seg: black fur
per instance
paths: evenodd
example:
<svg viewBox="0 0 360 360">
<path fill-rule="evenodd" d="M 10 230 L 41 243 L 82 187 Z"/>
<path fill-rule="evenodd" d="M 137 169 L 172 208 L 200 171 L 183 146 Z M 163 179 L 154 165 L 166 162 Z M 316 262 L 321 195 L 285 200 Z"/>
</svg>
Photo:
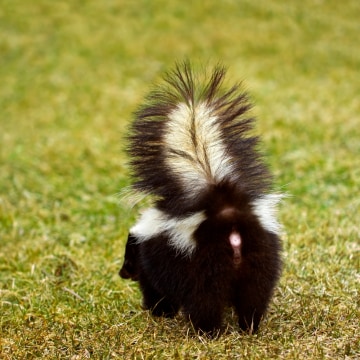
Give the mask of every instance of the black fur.
<svg viewBox="0 0 360 360">
<path fill-rule="evenodd" d="M 138 274 L 139 272 L 138 267 L 139 257 L 138 257 L 140 245 L 136 243 L 136 238 L 129 233 L 128 237 L 125 250 L 124 262 L 122 267 L 119 272 L 120 276 L 125 279 L 130 279 L 136 281 L 138 280 Z"/>
<path fill-rule="evenodd" d="M 258 138 L 246 137 L 245 133 L 252 128 L 253 119 L 245 117 L 249 106 L 245 95 L 236 86 L 228 90 L 222 90 L 221 86 L 224 75 L 224 68 L 216 68 L 209 80 L 203 87 L 196 82 L 190 67 L 187 63 L 166 76 L 167 86 L 153 91 L 144 106 L 139 110 L 131 131 L 129 149 L 134 179 L 134 188 L 155 196 L 155 207 L 175 219 L 180 219 L 202 210 L 206 216 L 192 235 L 197 246 L 191 255 L 182 253 L 171 245 L 168 232 L 164 231 L 144 241 L 130 233 L 126 247 L 125 261 L 120 273 L 121 277 L 139 281 L 143 297 L 143 306 L 157 316 L 173 316 L 181 309 L 197 330 L 213 333 L 221 329 L 224 312 L 227 306 L 232 306 L 236 311 L 240 328 L 252 332 L 256 331 L 269 303 L 281 271 L 281 246 L 279 236 L 264 228 L 253 210 L 253 202 L 267 193 L 271 185 L 271 177 L 257 150 Z M 181 184 L 181 179 L 167 165 L 164 158 L 164 125 L 168 120 L 168 114 L 181 102 L 189 102 L 190 106 L 202 101 L 207 103 L 219 119 L 222 139 L 227 147 L 227 154 L 234 159 L 233 176 L 218 183 L 211 182 L 199 193 L 193 193 L 190 200 Z M 229 241 L 230 234 L 241 234 L 240 256 Z M 197 161 L 192 154 L 180 154 L 175 155 L 189 157 L 189 161 Z M 195 150 L 197 146 L 196 134 L 192 133 Z"/>
</svg>

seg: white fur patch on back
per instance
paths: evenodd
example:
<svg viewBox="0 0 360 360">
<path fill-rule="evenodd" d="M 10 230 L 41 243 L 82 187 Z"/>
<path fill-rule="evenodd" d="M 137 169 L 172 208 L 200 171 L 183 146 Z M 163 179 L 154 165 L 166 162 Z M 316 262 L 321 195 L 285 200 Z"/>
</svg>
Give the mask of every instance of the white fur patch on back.
<svg viewBox="0 0 360 360">
<path fill-rule="evenodd" d="M 155 236 L 165 233 L 169 236 L 169 244 L 181 253 L 190 256 L 195 249 L 196 245 L 193 235 L 196 230 L 206 217 L 204 212 L 198 212 L 184 218 L 172 218 L 163 212 L 155 208 L 150 208 L 145 210 L 137 223 L 130 229 L 130 233 L 134 235 L 138 240 L 138 242 L 144 242 Z"/>
<path fill-rule="evenodd" d="M 283 194 L 268 194 L 253 201 L 251 205 L 252 205 L 254 213 L 258 218 L 262 226 L 268 231 L 275 234 L 279 235 L 282 229 L 281 225 L 278 221 L 276 216 L 277 214 L 277 206 L 280 201 L 285 197 Z"/>
<path fill-rule="evenodd" d="M 166 158 L 168 164 L 174 173 L 179 175 L 183 182 L 183 186 L 189 189 L 189 193 L 196 193 L 205 187 L 210 182 L 219 182 L 225 178 L 231 177 L 232 169 L 231 160 L 227 154 L 225 146 L 222 141 L 220 128 L 217 122 L 217 117 L 212 114 L 212 109 L 208 107 L 205 103 L 200 103 L 193 108 L 184 103 L 180 103 L 176 109 L 170 114 L 164 139 L 167 149 L 172 149 L 173 152 L 169 151 Z M 188 157 L 177 154 L 186 153 Z M 194 143 L 194 136 L 196 140 Z"/>
<path fill-rule="evenodd" d="M 149 208 L 144 211 L 141 216 L 137 223 L 130 229 L 130 233 L 134 235 L 138 240 L 138 242 L 142 242 L 147 240 L 150 238 L 163 232 L 164 223 L 166 222 L 166 215 L 162 212 L 155 208 Z"/>
</svg>

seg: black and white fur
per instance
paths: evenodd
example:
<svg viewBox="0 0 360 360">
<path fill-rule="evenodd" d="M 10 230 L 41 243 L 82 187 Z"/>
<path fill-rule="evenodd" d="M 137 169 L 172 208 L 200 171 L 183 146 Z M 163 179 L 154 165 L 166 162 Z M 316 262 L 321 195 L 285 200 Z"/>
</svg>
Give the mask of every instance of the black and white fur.
<svg viewBox="0 0 360 360">
<path fill-rule="evenodd" d="M 209 76 L 196 76 L 187 61 L 165 75 L 163 84 L 153 90 L 137 113 L 130 131 L 128 152 L 130 156 L 134 182 L 133 189 L 153 197 L 153 207 L 144 210 L 137 222 L 130 230 L 125 256 L 125 261 L 119 275 L 125 278 L 138 279 L 143 296 L 143 306 L 155 315 L 174 316 L 180 309 L 189 318 L 197 330 L 212 333 L 221 329 L 224 311 L 227 306 L 233 306 L 237 314 L 240 328 L 252 332 L 258 329 L 259 323 L 267 308 L 281 271 L 280 225 L 276 218 L 276 207 L 281 198 L 281 194 L 271 193 L 272 178 L 258 150 L 258 138 L 248 135 L 255 120 L 248 116 L 249 104 L 246 94 L 242 92 L 238 84 L 226 90 L 223 85 L 225 69 L 218 65 Z"/>
</svg>

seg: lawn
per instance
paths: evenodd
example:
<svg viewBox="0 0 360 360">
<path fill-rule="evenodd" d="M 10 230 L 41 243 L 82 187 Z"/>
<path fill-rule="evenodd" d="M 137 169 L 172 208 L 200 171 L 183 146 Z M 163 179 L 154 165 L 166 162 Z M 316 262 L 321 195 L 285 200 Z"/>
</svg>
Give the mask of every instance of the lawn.
<svg viewBox="0 0 360 360">
<path fill-rule="evenodd" d="M 360 359 L 360 69 L 359 22 L 360 6 L 358 0 L 249 1 L 175 1 L 121 0 L 94 1 L 0 0 L 0 355 L 0 359 L 226 359 Z M 120 279 L 117 274 L 122 263 L 127 230 L 134 222 L 138 209 L 131 209 L 119 200 L 119 193 L 130 183 L 123 140 L 132 115 L 155 80 L 176 61 L 186 58 L 203 64 L 221 62 L 229 68 L 229 79 L 243 80 L 254 104 L 253 113 L 258 119 L 256 131 L 263 137 L 263 148 L 276 179 L 275 189 L 290 194 L 278 212 L 285 231 L 283 238 L 284 271 L 269 311 L 256 336 L 238 332 L 235 316 L 229 312 L 227 331 L 214 341 L 195 334 L 187 322 L 179 316 L 174 319 L 156 319 L 141 309 L 141 297 L 137 284 Z"/>
</svg>

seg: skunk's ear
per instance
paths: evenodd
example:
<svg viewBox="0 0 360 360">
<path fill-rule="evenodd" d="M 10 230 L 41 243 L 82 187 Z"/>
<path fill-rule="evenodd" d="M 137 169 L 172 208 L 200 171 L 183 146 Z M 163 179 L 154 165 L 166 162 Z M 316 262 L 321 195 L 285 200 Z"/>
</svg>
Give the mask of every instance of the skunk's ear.
<svg viewBox="0 0 360 360">
<path fill-rule="evenodd" d="M 130 279 L 134 281 L 138 281 L 138 261 L 139 245 L 137 242 L 137 238 L 130 233 L 129 233 L 126 245 L 125 251 L 124 262 L 122 267 L 119 272 L 119 276 L 125 279 Z"/>
</svg>

